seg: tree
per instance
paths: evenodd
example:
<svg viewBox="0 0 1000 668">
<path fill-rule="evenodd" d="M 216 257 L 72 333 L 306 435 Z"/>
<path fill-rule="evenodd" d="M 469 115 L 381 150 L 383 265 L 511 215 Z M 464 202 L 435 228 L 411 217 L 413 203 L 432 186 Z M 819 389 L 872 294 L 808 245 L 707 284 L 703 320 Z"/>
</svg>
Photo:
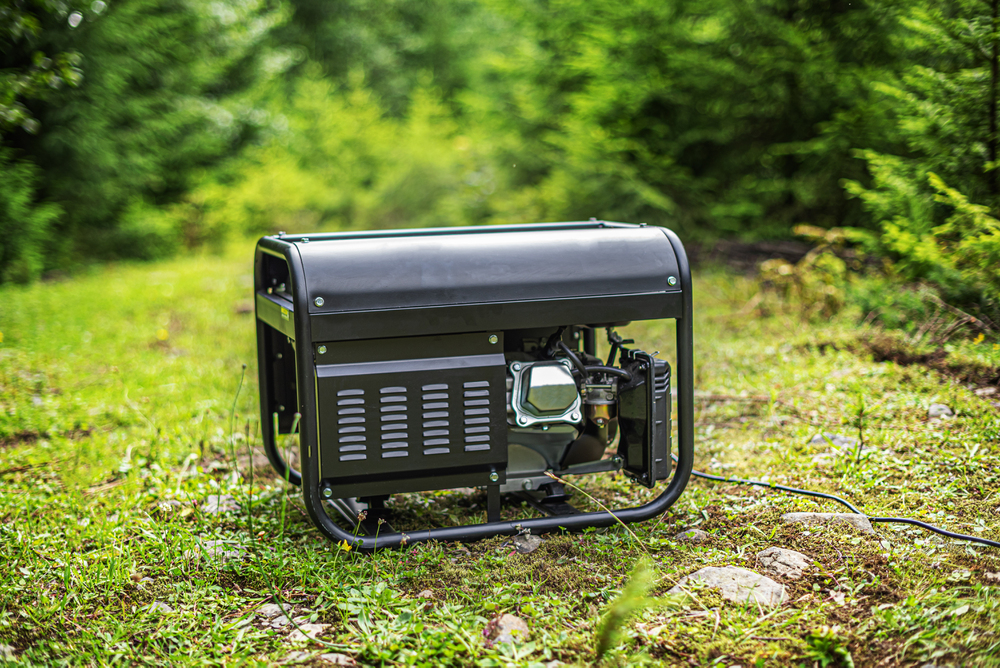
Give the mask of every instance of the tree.
<svg viewBox="0 0 1000 668">
<path fill-rule="evenodd" d="M 1000 285 L 996 280 L 996 268 L 1000 260 L 1000 197 L 997 168 L 998 0 L 932 0 L 906 8 L 902 44 L 910 64 L 900 76 L 881 80 L 876 89 L 893 103 L 893 132 L 900 142 L 895 153 L 868 149 L 858 151 L 873 176 L 869 185 L 849 180 L 844 183 L 849 193 L 858 198 L 881 228 L 870 244 L 878 251 L 894 259 L 896 271 L 909 280 L 927 280 L 936 286 L 947 301 L 972 309 L 1000 323 Z"/>
</svg>

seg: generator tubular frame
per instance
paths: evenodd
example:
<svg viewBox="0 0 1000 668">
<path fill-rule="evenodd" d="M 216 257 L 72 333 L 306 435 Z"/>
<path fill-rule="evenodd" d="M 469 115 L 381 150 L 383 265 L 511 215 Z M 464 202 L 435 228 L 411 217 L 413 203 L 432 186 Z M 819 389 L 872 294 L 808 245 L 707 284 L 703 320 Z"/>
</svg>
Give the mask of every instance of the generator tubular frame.
<svg viewBox="0 0 1000 668">
<path fill-rule="evenodd" d="M 641 506 L 605 511 L 445 527 L 401 533 L 386 533 L 375 536 L 359 536 L 340 527 L 328 516 L 325 510 L 318 461 L 318 419 L 305 419 L 317 405 L 316 373 L 307 290 L 295 290 L 292 303 L 295 313 L 305 315 L 294 319 L 295 368 L 297 379 L 299 442 L 301 471 L 296 471 L 284 461 L 278 447 L 274 421 L 268 412 L 271 404 L 269 383 L 260 383 L 261 431 L 264 449 L 269 461 L 281 477 L 301 487 L 306 510 L 316 527 L 328 538 L 363 551 L 390 548 L 421 541 L 472 541 L 499 535 L 513 535 L 523 532 L 540 534 L 562 530 L 572 531 L 647 520 L 662 514 L 676 502 L 686 486 L 692 472 L 694 430 L 693 313 L 690 268 L 683 245 L 672 231 L 662 228 L 677 258 L 682 306 L 681 316 L 675 318 L 677 357 L 673 376 L 677 381 L 677 456 L 672 476 L 665 490 L 654 500 Z M 314 240 L 480 233 L 487 231 L 510 232 L 544 229 L 567 231 L 600 227 L 635 227 L 631 225 L 604 221 L 540 224 L 337 233 L 309 235 Z M 297 246 L 278 236 L 262 238 L 257 247 L 255 262 L 255 295 L 263 287 L 257 284 L 262 252 L 286 260 L 292 285 L 305 285 L 304 267 Z M 265 340 L 268 324 L 256 317 L 259 369 L 267 369 Z"/>
</svg>

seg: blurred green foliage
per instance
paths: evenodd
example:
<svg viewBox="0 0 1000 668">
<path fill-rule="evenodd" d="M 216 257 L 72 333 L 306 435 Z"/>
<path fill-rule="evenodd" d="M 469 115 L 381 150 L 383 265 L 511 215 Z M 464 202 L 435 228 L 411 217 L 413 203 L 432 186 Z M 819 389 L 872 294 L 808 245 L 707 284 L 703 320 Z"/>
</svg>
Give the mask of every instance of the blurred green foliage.
<svg viewBox="0 0 1000 668">
<path fill-rule="evenodd" d="M 219 247 L 230 237 L 274 232 L 602 218 L 670 225 L 691 241 L 790 237 L 795 227 L 852 228 L 867 250 L 891 259 L 893 276 L 932 285 L 942 299 L 985 316 L 1000 309 L 997 261 L 997 0 L 454 0 L 218 0 L 108 0 L 84 4 L 6 0 L 0 6 L 0 103 L 7 119 L 0 132 L 4 179 L 0 180 L 0 280 L 31 280 L 46 271 L 109 258 L 155 258 L 202 246 Z M 817 278 L 825 291 L 818 314 L 837 307 L 844 295 L 843 270 L 824 252 L 795 281 Z M 775 273 L 776 286 L 793 280 Z"/>
</svg>

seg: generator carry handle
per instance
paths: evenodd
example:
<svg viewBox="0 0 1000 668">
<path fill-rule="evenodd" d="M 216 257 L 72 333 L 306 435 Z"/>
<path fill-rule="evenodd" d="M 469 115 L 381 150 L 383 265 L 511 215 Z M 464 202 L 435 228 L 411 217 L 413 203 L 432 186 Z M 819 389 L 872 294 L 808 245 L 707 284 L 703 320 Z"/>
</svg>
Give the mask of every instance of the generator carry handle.
<svg viewBox="0 0 1000 668">
<path fill-rule="evenodd" d="M 320 451 L 319 398 L 317 394 L 317 367 L 312 313 L 324 304 L 322 299 L 312 299 L 299 243 L 330 240 L 388 238 L 403 236 L 429 238 L 439 235 L 471 235 L 485 232 L 582 231 L 604 228 L 636 229 L 642 226 L 596 221 L 580 223 L 417 230 L 365 233 L 343 233 L 290 238 L 266 237 L 259 242 L 255 262 L 255 283 L 257 307 L 258 358 L 261 374 L 262 439 L 268 459 L 280 476 L 302 487 L 303 500 L 310 518 L 326 537 L 364 551 L 394 547 L 420 541 L 472 541 L 498 535 L 513 535 L 526 530 L 536 534 L 643 521 L 664 513 L 681 496 L 692 471 L 694 423 L 693 398 L 693 318 L 690 267 L 681 241 L 670 229 L 652 228 L 664 234 L 674 255 L 677 280 L 668 283 L 674 288 L 662 298 L 671 300 L 669 311 L 676 321 L 677 437 L 677 459 L 667 489 L 653 501 L 644 505 L 605 512 L 594 512 L 446 527 L 402 533 L 380 533 L 375 536 L 358 536 L 338 526 L 325 511 L 323 503 L 331 501 L 329 484 L 324 482 L 319 460 Z M 283 459 L 277 445 L 277 434 L 293 432 L 296 425 L 299 433 L 301 471 L 295 471 Z M 287 271 L 287 283 L 266 287 L 262 280 L 264 264 L 281 259 L 282 271 Z M 275 411 L 274 406 L 282 402 L 298 407 L 294 425 L 289 424 L 293 410 Z M 499 486 L 489 486 L 488 492 L 491 509 L 499 500 Z M 287 377 L 292 365 L 275 363 L 289 354 L 294 357 L 294 377 Z M 655 420 L 649 419 L 647 439 L 654 440 Z M 669 403 L 664 435 L 659 436 L 669 440 Z M 501 482 L 506 481 L 506 470 L 500 470 Z M 650 484 L 655 476 L 650 462 Z M 489 480 L 497 481 L 497 473 L 491 473 Z M 669 445 L 664 465 L 669 466 Z M 329 337 L 329 324 L 322 334 Z"/>
</svg>

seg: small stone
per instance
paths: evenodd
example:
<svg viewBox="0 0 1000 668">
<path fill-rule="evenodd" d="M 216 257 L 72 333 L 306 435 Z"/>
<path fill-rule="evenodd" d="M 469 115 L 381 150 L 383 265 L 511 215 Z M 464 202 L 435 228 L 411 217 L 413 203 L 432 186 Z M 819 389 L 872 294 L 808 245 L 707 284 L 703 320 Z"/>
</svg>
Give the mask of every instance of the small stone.
<svg viewBox="0 0 1000 668">
<path fill-rule="evenodd" d="M 975 390 L 975 395 L 980 396 L 989 396 L 993 395 L 997 393 L 997 387 L 984 387 Z"/>
<path fill-rule="evenodd" d="M 772 547 L 762 551 L 756 555 L 764 569 L 772 574 L 790 579 L 800 579 L 804 572 L 809 566 L 811 562 L 807 556 L 797 551 L 776 547 Z"/>
<path fill-rule="evenodd" d="M 268 619 L 272 619 L 282 614 L 281 609 L 277 604 L 269 603 L 260 607 L 257 611 L 258 614 Z"/>
<path fill-rule="evenodd" d="M 319 659 L 337 666 L 343 666 L 351 668 L 354 668 L 358 665 L 354 659 L 347 655 L 339 653 L 326 653 L 320 655 Z"/>
<path fill-rule="evenodd" d="M 931 404 L 928 410 L 928 419 L 934 419 L 949 418 L 954 416 L 954 413 L 949 406 L 942 404 Z"/>
<path fill-rule="evenodd" d="M 157 601 L 150 604 L 147 608 L 149 612 L 156 612 L 165 614 L 174 612 L 174 608 L 163 602 Z"/>
<path fill-rule="evenodd" d="M 831 591 L 830 594 L 831 599 L 839 606 L 843 606 L 846 605 L 846 596 L 843 592 L 835 591 Z"/>
<path fill-rule="evenodd" d="M 837 449 L 847 449 L 856 448 L 858 442 L 857 439 L 826 432 L 814 436 L 809 443 L 811 445 L 830 445 Z"/>
<path fill-rule="evenodd" d="M 684 589 L 685 585 L 700 584 L 708 588 L 718 590 L 724 599 L 743 604 L 752 600 L 758 605 L 771 607 L 780 605 L 788 598 L 784 586 L 767 577 L 743 568 L 732 566 L 724 567 L 707 567 L 682 578 L 668 593 L 672 594 L 685 593 Z"/>
<path fill-rule="evenodd" d="M 218 514 L 226 512 L 235 512 L 240 510 L 239 506 L 236 502 L 235 498 L 230 495 L 209 495 L 201 506 L 203 511 L 210 514 Z"/>
<path fill-rule="evenodd" d="M 308 652 L 302 651 L 294 651 L 285 656 L 283 660 L 279 663 L 285 665 L 297 663 L 302 663 L 310 659 L 312 655 Z"/>
<path fill-rule="evenodd" d="M 434 599 L 435 595 L 433 591 L 429 590 L 423 590 L 418 594 L 418 598 L 425 599 Z"/>
<path fill-rule="evenodd" d="M 709 541 L 710 537 L 709 534 L 702 530 L 694 528 L 687 529 L 675 535 L 675 540 L 682 542 L 700 543 Z"/>
<path fill-rule="evenodd" d="M 270 625 L 274 628 L 279 628 L 290 625 L 291 622 L 288 617 L 282 614 L 276 617 L 271 620 Z"/>
<path fill-rule="evenodd" d="M 527 640 L 529 636 L 529 629 L 525 621 L 511 614 L 505 614 L 497 618 L 492 619 L 487 625 L 484 631 L 487 646 L 492 647 L 501 643 L 508 643 L 512 644 Z"/>
<path fill-rule="evenodd" d="M 864 533 L 873 534 L 875 533 L 867 517 L 863 515 L 851 513 L 830 513 L 797 512 L 783 514 L 780 519 L 787 523 L 796 523 L 808 526 L 836 523 L 847 524 Z"/>
<path fill-rule="evenodd" d="M 985 574 L 985 578 L 987 581 L 1000 582 L 1000 572 L 995 573 L 987 572 Z"/>
<path fill-rule="evenodd" d="M 535 536 L 530 534 L 518 535 L 513 538 L 513 543 L 517 552 L 521 554 L 528 554 L 533 552 L 541 545 L 542 540 L 539 536 Z"/>
<path fill-rule="evenodd" d="M 327 624 L 310 623 L 312 624 L 303 624 L 296 628 L 289 634 L 288 639 L 291 642 L 301 642 L 314 639 L 321 633 L 331 626 Z"/>
<path fill-rule="evenodd" d="M 0 660 L 9 661 L 14 661 L 16 658 L 15 650 L 12 646 L 4 644 L 0 644 Z"/>
</svg>

